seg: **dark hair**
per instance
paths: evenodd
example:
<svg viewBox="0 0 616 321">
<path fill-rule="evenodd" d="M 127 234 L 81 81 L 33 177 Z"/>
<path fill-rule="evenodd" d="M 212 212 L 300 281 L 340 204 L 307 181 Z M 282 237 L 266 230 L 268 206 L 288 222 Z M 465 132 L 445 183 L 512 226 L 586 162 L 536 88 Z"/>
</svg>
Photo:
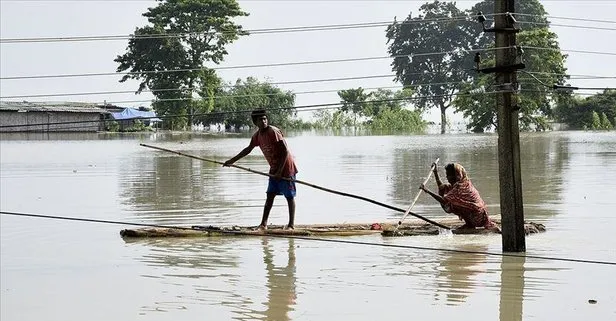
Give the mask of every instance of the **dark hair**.
<svg viewBox="0 0 616 321">
<path fill-rule="evenodd" d="M 257 110 L 253 110 L 251 114 L 251 119 L 252 117 L 253 122 L 258 118 L 263 117 L 261 116 L 266 116 L 267 118 L 267 114 L 265 109 L 255 109 Z"/>
<path fill-rule="evenodd" d="M 450 163 L 446 165 L 445 168 L 446 173 L 449 173 L 455 175 L 455 167 L 454 163 Z"/>
</svg>

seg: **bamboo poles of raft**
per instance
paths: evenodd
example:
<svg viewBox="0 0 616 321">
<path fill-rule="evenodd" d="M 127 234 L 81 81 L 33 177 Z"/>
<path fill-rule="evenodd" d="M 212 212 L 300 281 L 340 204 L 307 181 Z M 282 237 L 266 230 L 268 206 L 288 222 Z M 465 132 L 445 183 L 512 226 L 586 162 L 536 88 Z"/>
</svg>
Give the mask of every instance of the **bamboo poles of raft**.
<svg viewBox="0 0 616 321">
<path fill-rule="evenodd" d="M 330 189 L 306 182 L 299 180 L 294 180 L 283 176 L 282 179 L 300 184 L 331 193 L 343 196 L 361 200 L 396 211 L 403 213 L 408 211 L 400 208 L 399 208 L 374 200 L 361 196 Z M 223 165 L 225 163 L 218 161 L 209 159 L 164 148 L 141 143 L 140 146 L 158 150 L 168 152 L 187 157 L 207 162 Z M 406 215 L 410 215 L 436 226 L 445 229 L 450 230 L 451 228 L 412 212 L 409 210 Z M 256 174 L 257 174 L 269 177 L 275 177 L 267 173 L 258 171 L 238 165 L 233 164 L 228 167 L 233 167 Z"/>
<path fill-rule="evenodd" d="M 296 236 L 307 237 L 356 236 L 375 235 L 379 234 L 384 237 L 403 236 L 416 236 L 439 235 L 439 229 L 435 226 L 418 221 L 403 223 L 398 230 L 394 230 L 396 224 L 386 223 L 361 223 L 297 225 L 294 230 L 284 229 L 282 225 L 273 225 L 264 230 L 259 230 L 254 227 L 238 226 L 203 226 L 181 227 L 153 227 L 130 229 L 124 229 L 119 232 L 122 238 L 127 240 L 161 238 L 191 238 L 247 236 Z M 478 228 L 479 229 L 460 229 L 452 230 L 452 234 L 476 234 L 480 235 L 493 234 L 499 234 L 499 230 Z M 545 225 L 526 221 L 525 230 L 526 235 L 545 232 Z M 454 224 L 454 219 L 443 219 L 441 224 Z M 495 224 L 500 225 L 500 220 L 494 220 Z"/>
</svg>

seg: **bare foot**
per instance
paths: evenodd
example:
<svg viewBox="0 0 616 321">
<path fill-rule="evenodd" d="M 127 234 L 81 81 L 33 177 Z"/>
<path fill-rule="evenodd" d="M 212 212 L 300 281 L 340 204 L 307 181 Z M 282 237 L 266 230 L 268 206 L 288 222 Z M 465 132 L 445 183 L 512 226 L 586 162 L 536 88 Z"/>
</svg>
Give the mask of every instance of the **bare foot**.
<svg viewBox="0 0 616 321">
<path fill-rule="evenodd" d="M 267 230 L 267 226 L 265 225 L 260 225 L 257 227 L 257 231 L 258 230 L 262 231 Z"/>
<path fill-rule="evenodd" d="M 283 229 L 288 230 L 294 230 L 294 226 L 292 225 L 288 225 Z"/>
</svg>

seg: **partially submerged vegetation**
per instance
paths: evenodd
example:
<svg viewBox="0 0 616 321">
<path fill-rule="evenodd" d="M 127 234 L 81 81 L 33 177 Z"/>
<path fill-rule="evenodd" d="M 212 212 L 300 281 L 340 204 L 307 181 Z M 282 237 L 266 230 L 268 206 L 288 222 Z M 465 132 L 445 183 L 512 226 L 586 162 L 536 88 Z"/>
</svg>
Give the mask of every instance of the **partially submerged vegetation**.
<svg viewBox="0 0 616 321">
<path fill-rule="evenodd" d="M 388 27 L 384 44 L 392 58 L 392 71 L 402 88 L 396 91 L 383 88 L 368 90 L 358 87 L 338 91 L 339 102 L 313 107 L 313 119 L 308 121 L 298 117 L 294 92 L 278 88 L 275 84 L 252 77 L 230 83 L 223 80 L 211 66 L 221 63 L 228 53 L 226 46 L 250 34 L 234 20 L 247 15 L 235 0 L 208 0 L 170 1 L 162 0 L 143 14 L 149 21 L 146 26 L 136 28 L 125 52 L 114 60 L 118 63 L 117 71 L 125 73 L 120 81 L 139 80 L 138 93 L 148 89 L 156 97 L 153 108 L 163 120 L 162 129 L 185 130 L 195 125 L 224 127 L 225 131 L 235 131 L 252 126 L 248 111 L 257 108 L 267 109 L 272 123 L 287 130 L 310 129 L 338 129 L 347 128 L 414 133 L 425 131 L 427 124 L 422 117 L 427 110 L 437 108 L 441 115 L 441 133 L 445 132 L 449 123 L 445 113 L 450 108 L 463 115 L 468 122 L 467 131 L 482 132 L 496 129 L 495 84 L 492 76 L 479 73 L 472 69 L 494 65 L 493 40 L 474 19 L 478 12 L 493 13 L 494 3 L 490 0 L 480 1 L 468 10 L 459 9 L 455 2 L 432 1 L 421 6 L 418 14 L 410 15 L 402 22 L 395 21 Z M 520 130 L 550 130 L 552 121 L 562 122 L 574 129 L 613 129 L 616 125 L 616 106 L 613 90 L 581 98 L 568 91 L 557 91 L 554 86 L 563 87 L 569 78 L 565 65 L 567 56 L 561 52 L 556 34 L 550 30 L 549 14 L 538 0 L 517 1 L 515 12 L 523 14 L 516 18 L 520 23 L 518 59 L 527 66 L 519 75 L 520 89 L 516 104 L 519 108 Z M 474 64 L 473 53 L 480 49 L 481 63 Z M 450 19 L 463 16 L 468 19 Z M 158 35 L 174 35 L 165 38 Z"/>
</svg>

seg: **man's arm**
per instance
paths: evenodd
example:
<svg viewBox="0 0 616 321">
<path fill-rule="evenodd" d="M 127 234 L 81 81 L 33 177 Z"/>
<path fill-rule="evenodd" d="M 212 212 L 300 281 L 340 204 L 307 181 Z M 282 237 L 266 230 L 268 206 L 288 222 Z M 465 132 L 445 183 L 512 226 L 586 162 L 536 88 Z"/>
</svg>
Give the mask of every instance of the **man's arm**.
<svg viewBox="0 0 616 321">
<path fill-rule="evenodd" d="M 238 160 L 246 156 L 251 153 L 251 152 L 254 148 L 255 147 L 251 144 L 249 144 L 249 145 L 232 158 L 224 162 L 223 166 L 229 166 L 236 162 Z"/>
<path fill-rule="evenodd" d="M 280 157 L 277 163 L 280 164 L 276 171 L 275 172 L 275 176 L 280 177 L 282 176 L 282 172 L 286 164 L 288 156 L 288 151 L 285 140 L 280 140 L 278 143 L 278 147 L 280 150 Z"/>
</svg>

